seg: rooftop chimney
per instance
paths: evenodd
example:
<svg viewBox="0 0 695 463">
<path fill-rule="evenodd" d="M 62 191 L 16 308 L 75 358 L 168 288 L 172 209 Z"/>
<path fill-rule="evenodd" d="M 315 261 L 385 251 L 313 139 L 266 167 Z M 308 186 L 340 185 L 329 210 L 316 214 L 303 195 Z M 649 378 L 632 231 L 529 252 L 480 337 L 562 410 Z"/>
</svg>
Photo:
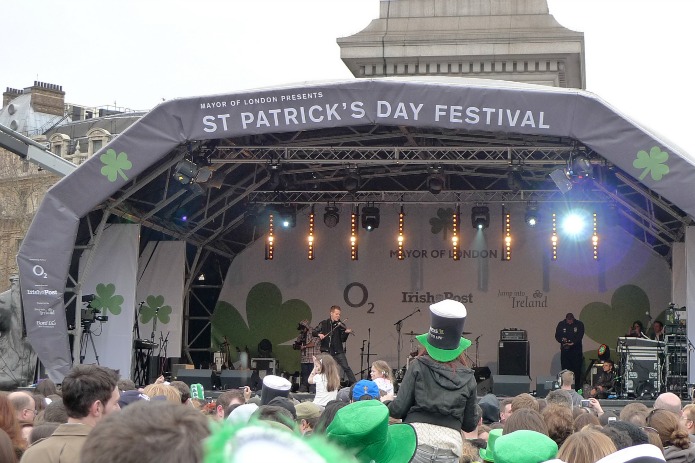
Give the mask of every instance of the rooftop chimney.
<svg viewBox="0 0 695 463">
<path fill-rule="evenodd" d="M 3 94 L 3 100 L 2 107 L 7 107 L 8 104 L 14 99 L 19 96 L 23 94 L 23 90 L 7 87 L 5 92 Z"/>
<path fill-rule="evenodd" d="M 63 117 L 65 109 L 65 93 L 62 89 L 62 86 L 38 81 L 34 81 L 34 85 L 28 89 L 24 89 L 24 92 L 31 92 L 31 105 L 34 111 Z"/>
</svg>

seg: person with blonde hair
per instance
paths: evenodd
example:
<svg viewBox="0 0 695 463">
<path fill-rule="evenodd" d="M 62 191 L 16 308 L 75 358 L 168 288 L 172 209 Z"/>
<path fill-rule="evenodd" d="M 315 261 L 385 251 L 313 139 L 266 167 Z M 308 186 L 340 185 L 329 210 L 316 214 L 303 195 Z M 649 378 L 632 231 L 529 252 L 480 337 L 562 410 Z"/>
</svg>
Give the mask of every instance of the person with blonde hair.
<svg viewBox="0 0 695 463">
<path fill-rule="evenodd" d="M 387 362 L 383 360 L 377 360 L 372 363 L 370 375 L 372 379 L 377 385 L 379 389 L 381 397 L 386 397 L 393 398 L 394 390 L 394 377 L 391 369 Z"/>
<path fill-rule="evenodd" d="M 313 402 L 321 407 L 325 407 L 327 403 L 337 398 L 337 393 L 340 387 L 340 375 L 338 365 L 332 356 L 328 354 L 321 354 L 313 357 L 314 365 L 308 379 L 309 384 L 314 384 L 316 387 L 316 394 Z"/>
<path fill-rule="evenodd" d="M 667 462 L 684 462 L 691 463 L 695 462 L 695 445 L 692 445 L 687 432 L 678 415 L 668 410 L 662 409 L 654 409 L 646 417 L 647 426 L 655 428 L 664 447 L 664 456 Z"/>
<path fill-rule="evenodd" d="M 146 386 L 143 390 L 143 393 L 152 399 L 159 396 L 166 398 L 166 400 L 174 403 L 181 404 L 181 396 L 178 390 L 174 387 L 169 385 L 155 383 Z"/>
<path fill-rule="evenodd" d="M 681 412 L 681 419 L 688 433 L 692 435 L 695 434 L 695 404 L 689 404 L 684 406 Z"/>
<path fill-rule="evenodd" d="M 564 462 L 579 463 L 594 463 L 604 457 L 617 451 L 613 441 L 606 435 L 601 432 L 599 427 L 593 426 L 586 426 L 581 430 L 570 435 L 559 449 L 557 456 L 558 459 Z"/>
</svg>

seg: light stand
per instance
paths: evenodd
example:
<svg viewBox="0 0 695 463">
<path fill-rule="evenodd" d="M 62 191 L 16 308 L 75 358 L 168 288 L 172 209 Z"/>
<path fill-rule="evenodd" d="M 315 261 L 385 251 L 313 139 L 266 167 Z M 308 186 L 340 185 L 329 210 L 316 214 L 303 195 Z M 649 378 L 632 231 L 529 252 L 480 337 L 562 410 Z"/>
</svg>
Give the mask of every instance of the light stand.
<svg viewBox="0 0 695 463">
<path fill-rule="evenodd" d="M 402 335 L 401 331 L 402 327 L 402 323 L 408 318 L 414 315 L 415 313 L 420 312 L 420 308 L 416 308 L 413 312 L 401 319 L 397 321 L 394 325 L 396 328 L 398 334 L 397 337 L 397 367 L 399 371 L 401 368 L 401 364 L 400 357 L 401 359 L 402 341 Z"/>
<path fill-rule="evenodd" d="M 368 340 L 363 340 L 362 345 L 360 357 L 360 369 L 361 379 L 365 379 L 365 371 L 369 371 L 371 367 L 370 362 L 370 356 L 376 356 L 376 353 L 370 353 L 371 339 L 371 328 L 368 328 Z M 367 342 L 367 354 L 364 353 L 364 346 Z M 366 368 L 364 368 L 365 359 L 366 357 Z M 369 374 L 368 377 L 369 380 Z"/>
</svg>

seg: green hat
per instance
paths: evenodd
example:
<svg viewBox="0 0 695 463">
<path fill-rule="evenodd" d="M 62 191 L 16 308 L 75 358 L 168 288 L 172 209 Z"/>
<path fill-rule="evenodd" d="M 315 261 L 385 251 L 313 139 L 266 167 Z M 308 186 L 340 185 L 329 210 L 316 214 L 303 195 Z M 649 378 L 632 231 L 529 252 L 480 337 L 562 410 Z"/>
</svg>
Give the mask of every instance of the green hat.
<svg viewBox="0 0 695 463">
<path fill-rule="evenodd" d="M 204 400 L 205 398 L 204 389 L 201 383 L 190 384 L 190 398 L 195 399 Z"/>
<path fill-rule="evenodd" d="M 417 445 L 417 439 L 414 428 L 408 424 L 388 425 L 389 415 L 388 409 L 382 402 L 375 400 L 353 402 L 338 411 L 326 431 L 327 438 L 354 452 L 359 462 L 398 463 L 407 463 L 413 458 Z"/>
<path fill-rule="evenodd" d="M 498 438 L 502 436 L 502 428 L 490 430 L 487 444 L 487 448 L 480 449 L 480 457 L 484 460 L 490 462 L 495 462 L 494 453 L 495 447 L 495 443 Z"/>
<path fill-rule="evenodd" d="M 495 463 L 540 463 L 556 458 L 558 450 L 558 446 L 551 438 L 544 434 L 535 431 L 525 430 L 518 430 L 500 437 L 496 440 L 494 448 Z"/>
<path fill-rule="evenodd" d="M 431 357 L 436 360 L 442 362 L 448 362 L 454 360 L 466 349 L 471 346 L 472 342 L 462 336 L 465 321 L 467 314 L 465 306 L 460 302 L 448 299 L 430 305 L 430 327 L 429 332 L 415 337 L 422 343 Z"/>
</svg>

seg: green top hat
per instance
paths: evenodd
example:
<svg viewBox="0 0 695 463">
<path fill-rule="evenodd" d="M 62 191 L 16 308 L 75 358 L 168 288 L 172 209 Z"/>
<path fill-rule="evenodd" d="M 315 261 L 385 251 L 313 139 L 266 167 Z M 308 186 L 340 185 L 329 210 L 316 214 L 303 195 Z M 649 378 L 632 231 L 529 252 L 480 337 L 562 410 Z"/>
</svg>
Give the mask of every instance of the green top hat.
<svg viewBox="0 0 695 463">
<path fill-rule="evenodd" d="M 472 342 L 462 336 L 465 321 L 467 314 L 465 306 L 460 302 L 448 299 L 430 305 L 430 327 L 429 332 L 415 337 L 422 343 L 431 357 L 436 360 L 442 362 L 448 362 L 454 360 L 466 349 L 471 346 Z"/>
</svg>

